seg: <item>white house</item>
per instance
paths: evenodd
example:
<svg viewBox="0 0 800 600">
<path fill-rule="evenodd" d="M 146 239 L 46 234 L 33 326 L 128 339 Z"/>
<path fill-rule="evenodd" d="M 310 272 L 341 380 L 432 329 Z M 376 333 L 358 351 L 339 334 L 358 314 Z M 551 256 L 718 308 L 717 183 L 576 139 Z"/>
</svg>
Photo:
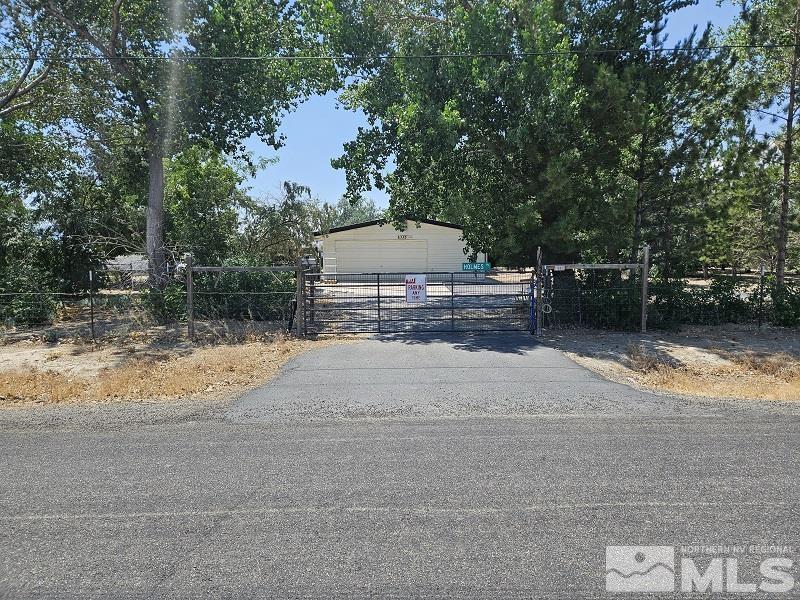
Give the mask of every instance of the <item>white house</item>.
<svg viewBox="0 0 800 600">
<path fill-rule="evenodd" d="M 330 275 L 349 273 L 389 273 L 461 272 L 463 263 L 468 262 L 463 239 L 463 228 L 459 225 L 427 219 L 407 220 L 405 230 L 399 230 L 386 220 L 377 220 L 334 228 L 327 232 L 319 232 L 315 234 L 316 243 L 323 257 L 323 274 Z M 477 262 L 486 262 L 486 254 L 478 253 Z"/>
</svg>

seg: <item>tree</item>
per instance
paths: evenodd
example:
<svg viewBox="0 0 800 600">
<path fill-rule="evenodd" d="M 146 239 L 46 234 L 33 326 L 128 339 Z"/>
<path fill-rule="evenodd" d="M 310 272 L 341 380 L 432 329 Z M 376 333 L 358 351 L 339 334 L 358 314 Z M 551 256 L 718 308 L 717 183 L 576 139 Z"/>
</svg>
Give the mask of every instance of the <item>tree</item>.
<svg viewBox="0 0 800 600">
<path fill-rule="evenodd" d="M 0 0 L 0 119 L 9 117 L 13 113 L 33 106 L 55 91 L 55 86 L 50 85 L 59 69 L 61 45 L 59 31 L 49 29 L 44 12 L 40 10 L 35 10 L 20 0 Z M 43 93 L 43 88 L 47 88 L 47 94 Z"/>
<path fill-rule="evenodd" d="M 194 145 L 166 162 L 166 190 L 165 194 L 167 246 L 173 248 L 176 256 L 191 251 L 196 264 L 219 265 L 229 256 L 238 228 L 238 211 L 249 203 L 248 195 L 240 188 L 243 178 L 215 149 Z"/>
<path fill-rule="evenodd" d="M 356 40 L 373 40 L 381 52 L 411 57 L 364 65 L 365 76 L 349 86 L 342 98 L 347 107 L 364 109 L 372 125 L 361 130 L 334 165 L 347 171 L 347 197 L 353 200 L 373 186 L 390 191 L 389 218 L 401 219 L 406 215 L 458 221 L 464 225 L 465 240 L 472 250 L 501 252 L 512 262 L 530 262 L 538 242 L 549 246 L 554 252 L 575 249 L 574 235 L 568 230 L 576 218 L 574 207 L 565 209 L 564 195 L 573 191 L 561 173 L 569 171 L 576 159 L 574 115 L 582 91 L 574 85 L 576 58 L 565 54 L 526 56 L 521 53 L 569 49 L 569 43 L 548 2 L 459 2 L 444 0 L 427 3 L 403 2 L 390 5 L 366 0 L 343 12 L 356 15 L 354 26 L 368 30 Z M 429 59 L 414 56 L 489 53 L 493 56 L 472 56 Z M 397 167 L 386 177 L 383 172 L 392 157 Z"/>
<path fill-rule="evenodd" d="M 357 36 L 383 45 L 381 52 L 410 57 L 366 65 L 364 76 L 342 93 L 345 105 L 365 111 L 373 126 L 361 130 L 334 165 L 347 171 L 348 197 L 353 198 L 374 186 L 390 190 L 389 215 L 397 219 L 406 214 L 455 220 L 465 225 L 465 237 L 472 250 L 486 251 L 508 264 L 532 264 L 537 246 L 542 246 L 550 259 L 617 260 L 637 253 L 650 215 L 662 215 L 679 203 L 684 172 L 713 151 L 728 112 L 718 110 L 728 94 L 725 79 L 730 64 L 726 55 L 701 48 L 711 44 L 710 32 L 681 41 L 679 52 L 665 52 L 664 22 L 667 15 L 690 3 L 686 0 L 654 0 L 639 2 L 461 2 L 442 0 L 427 3 L 403 2 L 388 6 L 363 0 L 354 11 L 362 28 L 376 28 L 379 34 Z M 397 166 L 389 175 L 383 173 L 392 158 Z"/>
<path fill-rule="evenodd" d="M 310 188 L 293 182 L 282 182 L 280 196 L 262 201 L 252 200 L 244 207 L 242 232 L 237 238 L 237 244 L 234 253 L 239 262 L 258 265 L 271 264 L 294 264 L 299 256 L 311 251 L 315 232 L 329 227 L 326 212 L 312 196 Z"/>
<path fill-rule="evenodd" d="M 777 232 L 776 278 L 779 285 L 784 285 L 788 243 L 791 226 L 790 219 L 790 209 L 792 195 L 792 166 L 794 159 L 794 142 L 796 123 L 800 110 L 798 91 L 800 72 L 800 4 L 795 0 L 757 0 L 743 13 L 742 18 L 732 29 L 731 37 L 734 41 L 759 46 L 740 50 L 742 61 L 740 78 L 749 82 L 753 100 L 750 107 L 754 113 L 770 119 L 773 124 L 779 124 L 779 134 L 775 136 L 781 153 L 780 203 Z"/>
<path fill-rule="evenodd" d="M 352 201 L 344 197 L 335 205 L 324 204 L 322 208 L 327 228 L 339 227 L 378 219 L 382 217 L 383 211 L 377 208 L 373 200 L 362 197 L 359 197 Z"/>
<path fill-rule="evenodd" d="M 308 52 L 317 53 L 323 44 L 318 31 L 333 16 L 326 3 L 246 0 L 200 2 L 116 0 L 112 3 L 101 0 L 31 0 L 27 3 L 33 12 L 44 11 L 49 18 L 52 32 L 64 28 L 71 52 L 85 57 L 70 64 L 71 75 L 85 87 L 87 94 L 107 95 L 112 105 L 100 118 L 129 122 L 146 149 L 147 171 L 146 247 L 153 285 L 163 285 L 166 260 L 164 244 L 164 158 L 185 147 L 188 142 L 206 140 L 225 153 L 240 150 L 245 139 L 254 133 L 276 148 L 282 142 L 276 132 L 281 115 L 310 93 L 327 90 L 337 78 L 332 64 L 304 61 L 274 60 L 229 61 L 225 57 L 242 55 L 267 59 Z M 83 123 L 91 129 L 97 123 Z"/>
</svg>

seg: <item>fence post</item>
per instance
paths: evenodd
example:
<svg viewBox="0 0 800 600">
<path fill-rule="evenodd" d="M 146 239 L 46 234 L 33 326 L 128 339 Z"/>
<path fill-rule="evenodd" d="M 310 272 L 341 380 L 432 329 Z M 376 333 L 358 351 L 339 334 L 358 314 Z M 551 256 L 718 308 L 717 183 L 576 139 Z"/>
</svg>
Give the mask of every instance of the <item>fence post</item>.
<svg viewBox="0 0 800 600">
<path fill-rule="evenodd" d="M 645 243 L 643 247 L 642 275 L 641 290 L 641 332 L 646 334 L 647 328 L 647 316 L 648 300 L 649 296 L 648 292 L 649 264 L 649 254 L 650 246 Z"/>
<path fill-rule="evenodd" d="M 193 258 L 191 254 L 187 254 L 185 258 L 186 278 L 186 296 L 187 328 L 188 337 L 190 341 L 194 341 L 195 333 L 194 313 L 193 294 Z"/>
<path fill-rule="evenodd" d="M 89 284 L 90 306 L 91 335 L 93 343 L 96 343 L 95 327 L 94 308 L 94 271 L 89 269 Z"/>
<path fill-rule="evenodd" d="M 537 262 L 535 278 L 536 276 L 536 326 L 535 331 L 537 336 L 542 336 L 542 278 L 543 274 L 542 265 L 542 251 L 540 245 L 537 249 Z"/>
<path fill-rule="evenodd" d="M 377 327 L 378 333 L 381 333 L 381 300 L 380 277 L 380 273 L 376 273 L 377 291 Z"/>
<path fill-rule="evenodd" d="M 450 273 L 451 283 L 451 323 L 451 331 L 455 331 L 454 307 L 454 273 L 452 272 Z"/>
</svg>

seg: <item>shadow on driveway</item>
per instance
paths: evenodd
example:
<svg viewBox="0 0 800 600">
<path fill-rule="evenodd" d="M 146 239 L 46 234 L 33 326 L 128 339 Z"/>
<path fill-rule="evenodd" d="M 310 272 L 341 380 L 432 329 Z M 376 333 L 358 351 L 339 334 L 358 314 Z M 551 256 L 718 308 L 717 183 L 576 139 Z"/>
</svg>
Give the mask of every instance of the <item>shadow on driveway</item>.
<svg viewBox="0 0 800 600">
<path fill-rule="evenodd" d="M 383 334 L 376 335 L 374 339 L 383 342 L 400 343 L 412 346 L 439 344 L 447 344 L 458 350 L 477 352 L 487 351 L 510 354 L 522 354 L 543 345 L 534 336 L 524 332 L 511 331 L 507 332 L 444 332 L 440 333 L 422 332 Z"/>
</svg>

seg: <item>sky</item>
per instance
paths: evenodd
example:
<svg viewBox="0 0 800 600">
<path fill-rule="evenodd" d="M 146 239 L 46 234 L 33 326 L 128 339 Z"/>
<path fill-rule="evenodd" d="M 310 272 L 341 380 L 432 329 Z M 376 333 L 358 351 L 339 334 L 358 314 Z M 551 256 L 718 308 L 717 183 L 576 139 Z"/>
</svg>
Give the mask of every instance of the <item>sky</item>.
<svg viewBox="0 0 800 600">
<path fill-rule="evenodd" d="M 278 158 L 278 162 L 265 168 L 245 184 L 256 198 L 278 194 L 281 181 L 293 181 L 310 187 L 313 194 L 322 201 L 336 203 L 344 192 L 346 187 L 344 171 L 331 168 L 330 160 L 343 154 L 343 144 L 355 138 L 359 126 L 367 126 L 366 117 L 361 111 L 355 112 L 346 110 L 338 105 L 336 93 L 331 92 L 323 96 L 312 97 L 284 118 L 280 131 L 286 138 L 285 145 L 276 152 L 256 139 L 251 139 L 246 145 L 256 158 L 265 157 Z M 733 2 L 722 2 L 719 6 L 716 0 L 700 0 L 697 4 L 685 8 L 671 16 L 667 24 L 668 42 L 676 42 L 690 33 L 695 24 L 700 31 L 710 22 L 716 27 L 723 28 L 728 26 L 736 16 L 738 9 Z M 368 195 L 380 207 L 388 207 L 388 196 L 381 191 L 373 190 Z"/>
</svg>

